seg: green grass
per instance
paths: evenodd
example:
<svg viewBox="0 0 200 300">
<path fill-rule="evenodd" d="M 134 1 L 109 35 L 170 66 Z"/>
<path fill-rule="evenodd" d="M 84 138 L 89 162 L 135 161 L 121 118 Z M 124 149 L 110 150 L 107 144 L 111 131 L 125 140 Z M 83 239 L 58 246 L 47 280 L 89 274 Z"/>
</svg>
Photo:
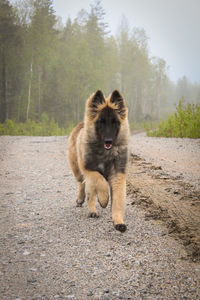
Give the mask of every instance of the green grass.
<svg viewBox="0 0 200 300">
<path fill-rule="evenodd" d="M 168 121 L 161 121 L 158 126 L 158 129 L 153 131 L 147 130 L 147 136 L 164 137 L 187 138 L 200 138 L 200 105 L 188 103 L 187 105 L 183 103 L 185 102 L 184 98 L 181 98 L 177 106 L 176 105 L 176 110 L 174 114 L 170 115 L 167 120 Z"/>
<path fill-rule="evenodd" d="M 60 128 L 54 119 L 48 119 L 50 118 L 46 114 L 42 114 L 41 122 L 37 122 L 30 120 L 24 123 L 17 123 L 12 120 L 6 120 L 6 122 L 2 124 L 0 124 L 0 135 L 25 136 L 59 136 L 68 135 L 71 131 L 73 127 L 72 123 L 67 129 L 63 128 Z"/>
</svg>

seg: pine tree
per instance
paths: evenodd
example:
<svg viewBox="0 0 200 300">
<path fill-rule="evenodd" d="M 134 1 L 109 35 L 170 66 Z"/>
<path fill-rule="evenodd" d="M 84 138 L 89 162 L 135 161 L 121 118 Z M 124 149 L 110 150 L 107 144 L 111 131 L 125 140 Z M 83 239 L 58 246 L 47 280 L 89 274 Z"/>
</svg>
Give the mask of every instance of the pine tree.
<svg viewBox="0 0 200 300">
<path fill-rule="evenodd" d="M 15 16 L 12 7 L 7 0 L 0 0 L 0 68 L 1 72 L 0 76 L 1 82 L 0 107 L 0 118 L 1 122 L 5 122 L 5 121 L 9 116 L 8 94 L 8 90 L 10 75 L 9 68 L 13 59 L 13 49 L 17 43 L 17 27 L 15 23 Z"/>
<path fill-rule="evenodd" d="M 56 20 L 54 13 L 53 7 L 52 0 L 35 0 L 33 7 L 33 13 L 30 25 L 29 34 L 29 42 L 31 46 L 30 57 L 30 67 L 29 82 L 28 95 L 26 115 L 26 119 L 30 118 L 29 117 L 31 108 L 32 108 L 32 117 L 39 117 L 42 112 L 46 110 L 45 95 L 45 91 L 44 87 L 46 83 L 47 79 L 47 70 L 49 63 L 50 56 L 53 48 L 54 38 L 56 34 L 54 27 Z M 34 93 L 35 100 L 37 97 L 37 102 L 31 103 L 31 95 Z M 35 84 L 35 89 L 33 93 L 33 79 Z"/>
</svg>

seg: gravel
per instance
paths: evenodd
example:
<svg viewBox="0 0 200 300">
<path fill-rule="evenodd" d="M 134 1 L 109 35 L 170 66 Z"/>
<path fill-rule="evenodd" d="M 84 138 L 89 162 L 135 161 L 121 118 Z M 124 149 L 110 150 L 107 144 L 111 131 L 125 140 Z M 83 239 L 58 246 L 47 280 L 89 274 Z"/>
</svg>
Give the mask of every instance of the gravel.
<svg viewBox="0 0 200 300">
<path fill-rule="evenodd" d="M 200 139 L 176 138 L 165 138 L 147 137 L 145 133 L 141 133 L 132 136 L 130 145 L 133 153 L 142 157 L 148 162 L 150 162 L 156 166 L 161 166 L 163 170 L 175 177 L 178 176 L 185 181 L 190 183 L 194 185 L 197 190 L 200 190 Z"/>
<path fill-rule="evenodd" d="M 68 166 L 66 153 L 67 147 L 67 137 L 0 137 L 0 283 L 0 291 L 1 299 L 25 300 L 34 299 L 48 300 L 53 299 L 104 299 L 200 299 L 199 283 L 200 275 L 200 264 L 188 260 L 184 247 L 176 240 L 167 234 L 167 229 L 157 220 L 145 220 L 145 210 L 139 207 L 129 205 L 132 200 L 130 195 L 127 199 L 126 223 L 129 229 L 124 233 L 117 232 L 114 228 L 111 219 L 110 205 L 106 210 L 98 207 L 101 216 L 97 219 L 91 219 L 87 217 L 88 212 L 86 203 L 82 208 L 76 206 L 76 183 L 71 171 Z M 147 138 L 138 136 L 133 138 L 134 150 L 148 156 L 148 146 Z M 166 148 L 168 143 L 161 139 L 159 153 L 162 153 L 162 144 L 169 154 L 170 145 Z M 151 146 L 151 158 L 164 165 L 168 163 L 164 160 L 160 162 L 158 156 L 152 154 L 154 150 Z M 191 178 L 196 185 L 196 174 Z M 180 158 L 178 154 L 176 160 L 178 166 Z M 200 143 L 196 142 L 195 147 L 199 147 Z M 181 168 L 177 172 L 183 172 Z"/>
</svg>

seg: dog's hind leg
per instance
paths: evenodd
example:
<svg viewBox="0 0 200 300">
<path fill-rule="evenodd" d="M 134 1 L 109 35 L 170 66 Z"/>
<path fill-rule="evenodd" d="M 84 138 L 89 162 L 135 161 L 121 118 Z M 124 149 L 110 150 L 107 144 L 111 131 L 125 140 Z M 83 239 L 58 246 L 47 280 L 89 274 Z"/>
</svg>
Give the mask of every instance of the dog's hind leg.
<svg viewBox="0 0 200 300">
<path fill-rule="evenodd" d="M 84 181 L 78 181 L 78 194 L 76 202 L 77 203 L 77 207 L 81 207 L 85 200 L 85 185 Z"/>
<path fill-rule="evenodd" d="M 89 212 L 88 216 L 94 218 L 99 216 L 96 208 L 96 188 L 94 184 L 93 184 L 91 180 L 87 180 L 86 178 L 86 194 L 88 202 L 88 208 Z"/>
<path fill-rule="evenodd" d="M 76 201 L 77 206 L 80 207 L 84 203 L 85 199 L 85 187 L 84 178 L 80 170 L 78 163 L 76 149 L 74 145 L 71 145 L 72 150 L 70 151 L 68 151 L 68 155 L 69 163 L 71 167 L 73 173 L 77 181 L 78 185 L 78 195 Z"/>
<path fill-rule="evenodd" d="M 88 216 L 92 218 L 96 218 L 100 216 L 99 215 L 96 208 L 96 202 L 95 204 L 96 200 L 95 202 L 96 198 L 96 193 L 93 191 L 89 191 L 87 197 L 88 195 L 88 206 L 89 212 Z"/>
<path fill-rule="evenodd" d="M 102 175 L 99 176 L 101 176 L 98 181 L 97 189 L 97 193 L 98 201 L 102 208 L 106 208 L 108 204 L 109 198 L 109 188 L 108 183 Z"/>
</svg>

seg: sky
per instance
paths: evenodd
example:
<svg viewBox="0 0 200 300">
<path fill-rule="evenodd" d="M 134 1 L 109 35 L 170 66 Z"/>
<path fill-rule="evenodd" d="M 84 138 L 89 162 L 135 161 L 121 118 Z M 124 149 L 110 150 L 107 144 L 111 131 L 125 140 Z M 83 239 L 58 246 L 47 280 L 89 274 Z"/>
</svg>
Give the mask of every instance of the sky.
<svg viewBox="0 0 200 300">
<path fill-rule="evenodd" d="M 168 67 L 168 74 L 171 80 L 176 83 L 178 79 L 186 76 L 192 82 L 196 82 L 200 83 L 200 0 L 102 0 L 101 3 L 106 14 L 104 19 L 108 24 L 112 34 L 116 34 L 123 15 L 127 18 L 130 28 L 136 27 L 144 29 L 148 38 L 148 42 L 150 55 L 162 58 L 166 61 Z M 54 8 L 57 16 L 61 16 L 64 24 L 69 16 L 74 19 L 82 8 L 90 12 L 90 4 L 94 2 L 91 0 L 54 0 Z"/>
</svg>

